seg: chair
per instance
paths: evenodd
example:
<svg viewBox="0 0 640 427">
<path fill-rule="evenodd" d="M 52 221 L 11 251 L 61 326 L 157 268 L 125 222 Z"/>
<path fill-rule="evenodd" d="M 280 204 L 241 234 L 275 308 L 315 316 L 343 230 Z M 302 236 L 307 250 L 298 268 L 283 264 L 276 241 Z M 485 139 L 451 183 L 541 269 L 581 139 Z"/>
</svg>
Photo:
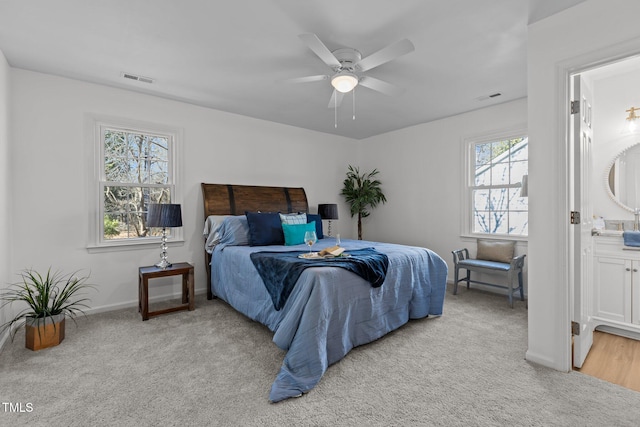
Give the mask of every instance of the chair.
<svg viewBox="0 0 640 427">
<path fill-rule="evenodd" d="M 515 246 L 515 242 L 483 239 L 478 239 L 477 244 L 477 254 L 476 259 L 470 258 L 468 249 L 464 248 L 452 251 L 454 264 L 454 287 L 453 294 L 457 295 L 458 285 L 459 281 L 466 281 L 467 288 L 470 288 L 470 283 L 476 283 L 506 289 L 508 290 L 508 298 L 511 308 L 514 308 L 513 298 L 513 294 L 519 291 L 520 295 L 520 300 L 524 301 L 523 278 L 523 272 L 524 262 L 526 255 L 514 256 Z M 471 279 L 470 275 L 471 271 L 494 274 L 496 273 L 506 277 L 507 284 L 492 283 L 480 281 Z M 467 269 L 466 277 L 459 278 L 459 269 Z M 518 280 L 517 288 L 513 286 L 516 276 Z"/>
</svg>

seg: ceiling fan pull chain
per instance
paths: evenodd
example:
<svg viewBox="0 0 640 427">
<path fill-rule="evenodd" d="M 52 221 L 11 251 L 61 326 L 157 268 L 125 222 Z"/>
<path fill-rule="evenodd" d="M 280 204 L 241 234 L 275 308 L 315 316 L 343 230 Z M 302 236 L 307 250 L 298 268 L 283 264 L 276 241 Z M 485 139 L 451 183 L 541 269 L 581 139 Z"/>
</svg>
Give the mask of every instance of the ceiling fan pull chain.
<svg viewBox="0 0 640 427">
<path fill-rule="evenodd" d="M 337 94 L 334 93 L 334 127 L 337 128 Z"/>
<path fill-rule="evenodd" d="M 353 120 L 355 121 L 356 117 L 355 110 L 355 87 L 352 91 L 352 98 L 353 102 L 352 111 L 353 114 L 352 119 Z"/>
</svg>

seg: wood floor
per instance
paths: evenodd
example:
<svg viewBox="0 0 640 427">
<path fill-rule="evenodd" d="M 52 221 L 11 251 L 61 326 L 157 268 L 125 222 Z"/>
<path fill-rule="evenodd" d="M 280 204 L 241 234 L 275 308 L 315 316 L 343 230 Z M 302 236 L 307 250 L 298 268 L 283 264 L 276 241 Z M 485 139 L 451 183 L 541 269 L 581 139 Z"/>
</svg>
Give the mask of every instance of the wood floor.
<svg viewBox="0 0 640 427">
<path fill-rule="evenodd" d="M 598 331 L 594 331 L 594 340 L 593 345 L 582 367 L 576 370 L 582 373 L 593 376 L 612 383 L 640 392 L 640 341 Z"/>
</svg>

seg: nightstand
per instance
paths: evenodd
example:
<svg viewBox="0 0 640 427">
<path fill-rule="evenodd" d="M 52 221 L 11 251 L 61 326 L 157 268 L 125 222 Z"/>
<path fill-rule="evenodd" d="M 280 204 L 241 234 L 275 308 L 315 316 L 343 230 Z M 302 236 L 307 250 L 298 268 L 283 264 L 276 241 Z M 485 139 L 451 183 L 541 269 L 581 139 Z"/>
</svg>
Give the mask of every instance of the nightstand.
<svg viewBox="0 0 640 427">
<path fill-rule="evenodd" d="M 187 310 L 191 311 L 195 309 L 194 282 L 194 266 L 188 263 L 175 263 L 168 267 L 163 269 L 155 266 L 139 267 L 139 312 L 141 313 L 143 321 L 147 320 L 152 316 L 158 315 L 181 310 Z M 149 312 L 148 295 L 148 287 L 149 279 L 171 276 L 177 275 L 182 275 L 182 304 L 174 307 Z"/>
</svg>

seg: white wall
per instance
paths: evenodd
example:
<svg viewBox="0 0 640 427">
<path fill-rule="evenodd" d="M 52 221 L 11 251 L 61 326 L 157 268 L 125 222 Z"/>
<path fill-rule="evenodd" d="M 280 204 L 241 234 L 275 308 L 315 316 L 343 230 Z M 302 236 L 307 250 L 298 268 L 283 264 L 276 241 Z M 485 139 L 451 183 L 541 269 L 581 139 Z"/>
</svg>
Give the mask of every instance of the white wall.
<svg viewBox="0 0 640 427">
<path fill-rule="evenodd" d="M 531 25 L 529 29 L 528 76 L 530 157 L 529 176 L 530 223 L 529 252 L 529 329 L 527 359 L 567 372 L 570 368 L 568 251 L 568 201 L 566 138 L 567 96 L 565 74 L 572 70 L 593 65 L 604 59 L 640 51 L 640 28 L 637 24 L 637 18 L 640 14 L 640 2 L 619 0 L 600 1 L 589 0 L 572 8 Z"/>
<path fill-rule="evenodd" d="M 626 110 L 633 106 L 640 106 L 640 90 L 638 90 L 640 79 L 640 69 L 635 69 L 615 76 L 594 80 L 593 84 L 594 98 L 593 121 L 593 175 L 592 180 L 594 215 L 601 216 L 608 220 L 633 220 L 633 214 L 620 206 L 607 194 L 605 183 L 611 163 L 619 153 L 640 141 L 640 133 L 629 134 L 626 119 Z M 631 61 L 636 65 L 636 61 Z"/>
<path fill-rule="evenodd" d="M 360 161 L 361 171 L 370 171 L 376 168 L 380 171 L 379 177 L 388 202 L 376 208 L 363 225 L 364 238 L 370 240 L 389 241 L 404 244 L 429 247 L 446 260 L 449 267 L 449 279 L 453 278 L 452 250 L 468 247 L 471 252 L 475 253 L 475 240 L 462 237 L 464 172 L 464 147 L 468 139 L 520 127 L 526 131 L 527 113 L 527 99 L 521 99 L 502 104 L 369 138 L 360 142 Z M 526 253 L 526 241 L 518 244 L 518 253 Z"/>
<path fill-rule="evenodd" d="M 169 260 L 196 262 L 196 293 L 205 289 L 202 230 L 204 222 L 200 182 L 287 186 L 301 186 L 305 188 L 312 212 L 316 211 L 318 203 L 339 202 L 338 194 L 349 160 L 356 157 L 357 145 L 352 140 L 240 116 L 123 90 L 12 68 L 12 155 L 13 203 L 0 203 L 13 209 L 12 273 L 28 267 L 44 270 L 50 266 L 68 272 L 79 268 L 91 272 L 91 282 L 98 285 L 99 291 L 92 296 L 92 307 L 102 309 L 137 304 L 137 270 L 139 266 L 155 264 L 159 257 L 159 245 L 140 249 L 109 252 L 88 253 L 90 208 L 87 183 L 90 167 L 86 160 L 87 145 L 93 143 L 84 128 L 87 113 L 160 124 L 184 129 L 184 144 L 182 154 L 184 246 L 169 246 Z M 157 294 L 177 292 L 180 288 L 175 284 L 157 286 Z M 344 216 L 336 225 L 350 221 Z M 3 246 L 0 251 L 7 252 L 8 248 Z"/>
<path fill-rule="evenodd" d="M 0 293 L 5 285 L 12 282 L 11 263 L 12 256 L 11 210 L 12 203 L 11 192 L 11 171 L 10 126 L 10 68 L 2 52 L 0 50 L 0 237 Z M 0 326 L 8 320 L 10 308 L 0 309 Z M 3 342 L 3 336 L 0 336 L 0 349 Z"/>
</svg>

